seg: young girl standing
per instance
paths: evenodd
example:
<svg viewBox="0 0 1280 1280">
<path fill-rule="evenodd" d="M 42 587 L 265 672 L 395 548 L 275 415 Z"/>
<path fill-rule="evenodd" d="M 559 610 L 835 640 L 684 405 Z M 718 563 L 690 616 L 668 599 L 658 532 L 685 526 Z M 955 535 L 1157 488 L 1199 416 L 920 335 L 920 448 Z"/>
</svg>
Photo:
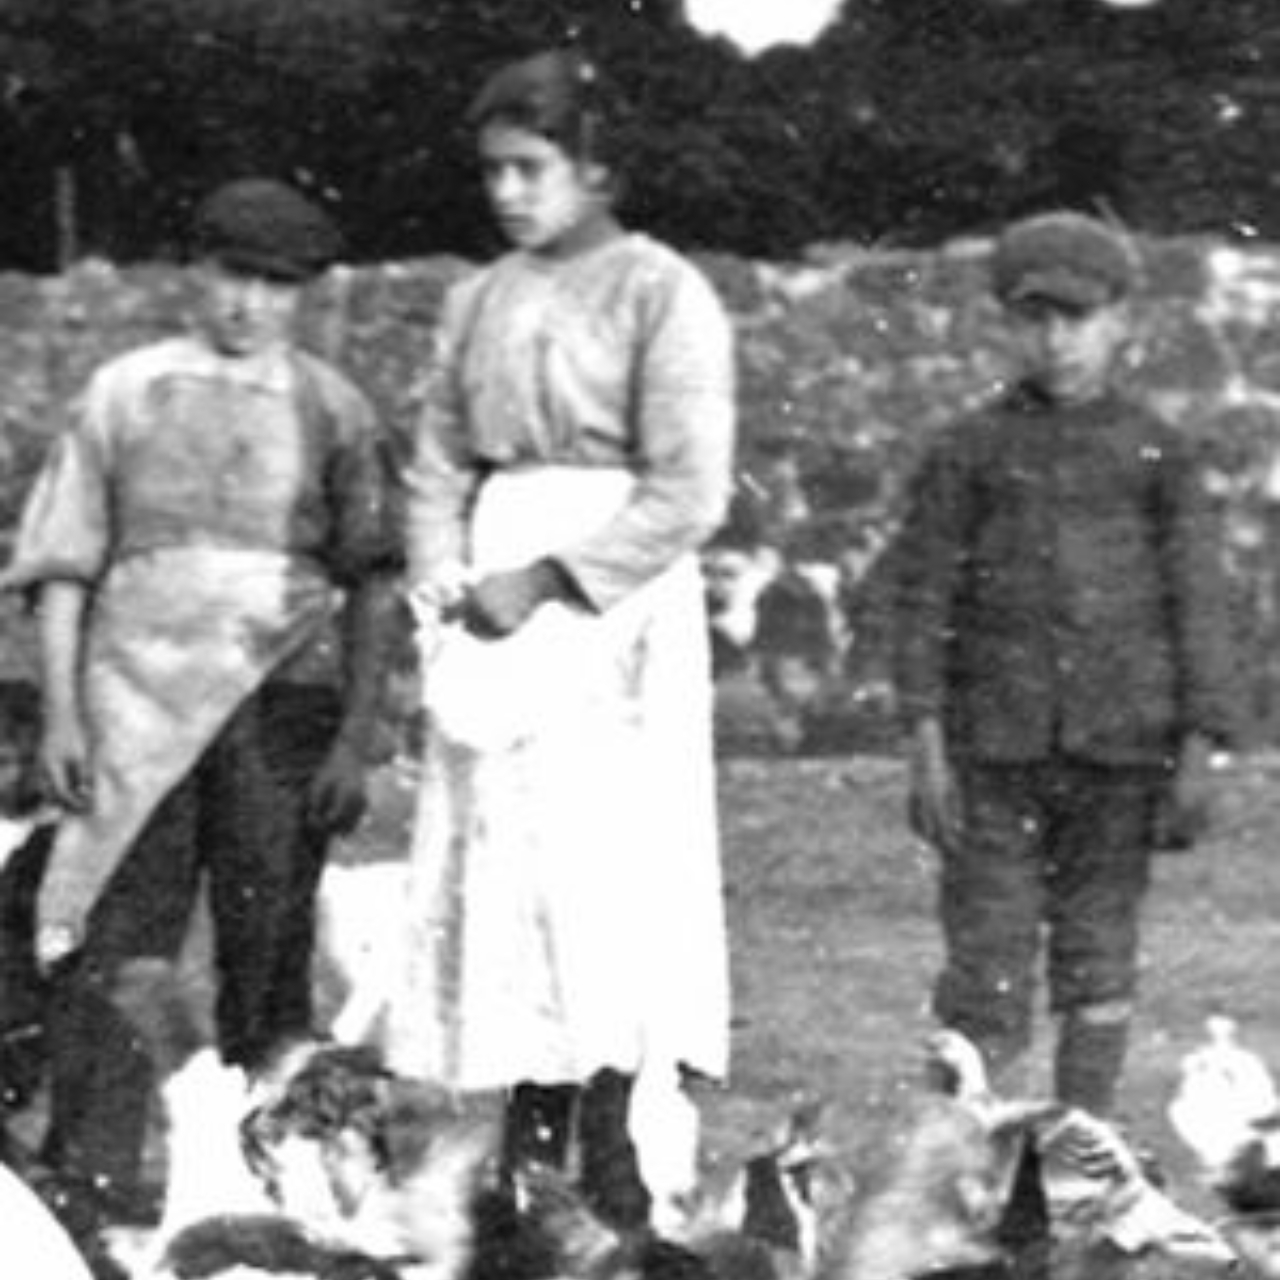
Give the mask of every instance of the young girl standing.
<svg viewBox="0 0 1280 1280">
<path fill-rule="evenodd" d="M 512 250 L 457 288 L 447 302 L 407 478 L 410 578 L 423 629 L 427 737 L 412 865 L 410 983 L 391 1014 L 391 1051 L 401 1065 L 462 1089 L 504 1089 L 507 1099 L 506 1161 L 566 1162 L 572 1139 L 584 1190 L 598 1211 L 620 1225 L 643 1225 L 651 1199 L 641 1171 L 659 1158 L 627 1125 L 636 1079 L 674 1081 L 681 1069 L 721 1078 L 727 1062 L 728 984 L 714 796 L 710 674 L 697 550 L 722 518 L 730 487 L 734 421 L 732 335 L 724 310 L 705 278 L 678 253 L 616 220 L 618 119 L 595 67 L 576 52 L 551 51 L 503 68 L 484 86 L 471 111 L 489 205 Z"/>
</svg>

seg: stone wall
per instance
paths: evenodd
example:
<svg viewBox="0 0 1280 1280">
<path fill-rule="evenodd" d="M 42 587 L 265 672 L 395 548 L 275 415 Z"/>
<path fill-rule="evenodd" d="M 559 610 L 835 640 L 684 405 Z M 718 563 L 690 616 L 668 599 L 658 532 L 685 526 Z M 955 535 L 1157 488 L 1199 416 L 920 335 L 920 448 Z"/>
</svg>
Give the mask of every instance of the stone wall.
<svg viewBox="0 0 1280 1280">
<path fill-rule="evenodd" d="M 735 530 L 778 545 L 798 539 L 836 549 L 842 540 L 879 548 L 891 534 L 902 484 L 929 432 L 998 391 L 1011 367 L 1008 333 L 985 291 L 987 244 L 967 241 L 933 252 L 878 252 L 829 248 L 798 265 L 766 264 L 712 256 L 701 259 L 732 310 L 739 334 L 742 434 Z M 1253 670 L 1261 706 L 1269 699 L 1275 611 L 1272 546 L 1280 497 L 1280 343 L 1270 339 L 1280 314 L 1280 250 L 1207 241 L 1152 241 L 1136 245 L 1146 269 L 1138 310 L 1139 338 L 1122 374 L 1126 384 L 1202 443 L 1223 516 L 1223 554 L 1238 585 L 1239 615 L 1228 622 L 1260 648 Z M 182 270 L 158 267 L 123 270 L 88 261 L 61 278 L 0 277 L 0 360 L 6 395 L 0 405 L 0 531 L 8 531 L 67 399 L 101 359 L 177 327 L 187 309 L 189 284 Z M 402 437 L 412 419 L 415 381 L 429 347 L 443 292 L 470 267 L 457 259 L 439 259 L 333 272 L 309 301 L 303 321 L 307 343 L 345 367 L 376 400 L 392 430 Z M 25 662 L 26 630 L 9 601 L 0 624 L 0 652 L 11 671 Z"/>
</svg>

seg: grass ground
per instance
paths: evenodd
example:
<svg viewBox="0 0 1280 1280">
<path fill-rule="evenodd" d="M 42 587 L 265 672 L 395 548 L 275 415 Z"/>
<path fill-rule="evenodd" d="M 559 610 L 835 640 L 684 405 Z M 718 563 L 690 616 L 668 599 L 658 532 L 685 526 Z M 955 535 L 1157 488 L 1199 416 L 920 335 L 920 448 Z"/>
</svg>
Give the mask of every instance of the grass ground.
<svg viewBox="0 0 1280 1280">
<path fill-rule="evenodd" d="M 920 1041 L 930 1025 L 926 1001 L 938 954 L 932 855 L 904 829 L 902 765 L 890 758 L 863 755 L 806 759 L 736 757 L 722 760 L 720 772 L 726 887 L 735 1000 L 732 1075 L 726 1087 L 701 1094 L 710 1156 L 729 1159 L 760 1143 L 799 1095 L 829 1099 L 833 1130 L 859 1159 L 914 1084 Z M 1239 1020 L 1243 1039 L 1280 1070 L 1280 758 L 1255 755 L 1224 774 L 1217 832 L 1193 853 L 1160 856 L 1146 918 L 1143 995 L 1123 1101 L 1124 1115 L 1140 1140 L 1160 1156 L 1175 1185 L 1197 1203 L 1192 1169 L 1164 1118 L 1181 1055 L 1200 1039 L 1205 1016 L 1223 1009 Z M 385 853 L 405 838 L 407 799 L 400 784 L 386 780 L 378 814 L 362 837 L 363 852 Z M 1047 1087 L 1046 1028 L 1042 1022 L 1034 1083 Z"/>
<path fill-rule="evenodd" d="M 903 827 L 903 770 L 893 761 L 865 758 L 812 761 L 727 760 L 722 769 L 730 917 L 737 1004 L 733 1092 L 759 1105 L 803 1088 L 828 1096 L 854 1141 L 872 1132 L 913 1078 L 919 1042 L 929 1023 L 925 1001 L 938 956 L 932 857 Z M 1243 1038 L 1277 1068 L 1280 1060 L 1280 761 L 1257 756 L 1224 775 L 1219 830 L 1194 853 L 1159 857 L 1145 924 L 1143 992 L 1122 1106 L 1140 1140 L 1159 1153 L 1176 1181 L 1191 1171 L 1164 1118 L 1182 1054 L 1200 1039 L 1205 1016 L 1224 1009 L 1239 1021 Z M 1043 1021 L 1033 1083 L 1046 1088 L 1048 1027 Z"/>
<path fill-rule="evenodd" d="M 759 1146 L 799 1096 L 828 1099 L 833 1132 L 857 1160 L 868 1153 L 915 1081 L 920 1041 L 930 1025 L 926 999 L 938 956 L 932 857 L 907 831 L 902 820 L 904 775 L 899 761 L 883 756 L 851 754 L 807 759 L 733 755 L 721 761 L 720 778 L 726 889 L 734 991 L 731 1079 L 701 1093 L 709 1158 L 729 1161 Z M 1164 1119 L 1181 1055 L 1199 1040 L 1206 1015 L 1224 1009 L 1240 1021 L 1243 1038 L 1280 1071 L 1280 757 L 1257 755 L 1243 760 L 1222 777 L 1221 814 L 1216 833 L 1193 853 L 1160 857 L 1145 923 L 1144 991 L 1122 1106 L 1137 1136 L 1160 1156 L 1173 1181 L 1197 1202 L 1191 1168 Z M 413 779 L 402 769 L 388 768 L 376 775 L 374 812 L 339 857 L 357 860 L 395 856 L 407 848 Z M 1047 1082 L 1043 1024 L 1036 1083 Z"/>
</svg>

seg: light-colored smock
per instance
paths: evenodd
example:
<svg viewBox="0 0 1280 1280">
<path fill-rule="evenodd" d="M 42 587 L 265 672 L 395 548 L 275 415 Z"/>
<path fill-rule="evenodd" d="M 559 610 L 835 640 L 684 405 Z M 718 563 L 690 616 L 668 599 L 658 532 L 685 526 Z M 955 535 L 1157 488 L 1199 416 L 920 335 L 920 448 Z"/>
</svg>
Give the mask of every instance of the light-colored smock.
<svg viewBox="0 0 1280 1280">
<path fill-rule="evenodd" d="M 709 659 L 696 550 L 723 515 L 730 485 L 734 417 L 732 347 L 728 318 L 707 281 L 684 259 L 644 236 L 628 235 L 564 261 L 513 253 L 458 287 L 448 302 L 407 482 L 410 579 L 423 598 L 463 576 L 555 555 L 589 605 L 546 604 L 510 639 L 480 642 L 453 625 L 424 626 L 424 688 L 428 725 L 410 877 L 412 937 L 405 989 L 391 1004 L 388 1044 L 398 1067 L 464 1089 L 583 1079 L 604 1066 L 635 1072 L 654 1062 L 681 1063 L 717 1078 L 727 1071 L 729 982 L 714 790 Z"/>
<path fill-rule="evenodd" d="M 223 358 L 196 337 L 163 341 L 109 362 L 91 379 L 28 497 L 5 587 L 23 589 L 58 580 L 78 581 L 90 590 L 81 691 L 93 769 L 93 802 L 87 812 L 63 817 L 40 897 L 41 930 L 47 954 L 68 949 L 81 939 L 89 910 L 157 804 L 183 778 L 237 706 L 282 664 L 313 662 L 341 586 L 388 557 L 389 520 L 372 413 L 365 398 L 328 366 L 297 352 L 247 359 Z M 333 680 L 332 656 L 298 678 Z"/>
</svg>

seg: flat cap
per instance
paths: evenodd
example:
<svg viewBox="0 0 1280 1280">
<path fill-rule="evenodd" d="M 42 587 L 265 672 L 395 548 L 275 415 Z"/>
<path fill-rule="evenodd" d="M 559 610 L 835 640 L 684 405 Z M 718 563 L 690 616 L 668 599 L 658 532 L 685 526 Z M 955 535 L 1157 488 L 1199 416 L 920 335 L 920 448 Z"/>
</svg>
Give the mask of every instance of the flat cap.
<svg viewBox="0 0 1280 1280">
<path fill-rule="evenodd" d="M 1004 302 L 1036 300 L 1074 310 L 1087 311 L 1127 296 L 1134 284 L 1135 266 L 1130 250 L 1122 238 L 1097 219 L 1072 211 L 1058 211 L 1035 216 L 1012 225 L 997 239 L 991 264 L 994 293 Z"/>
<path fill-rule="evenodd" d="M 197 207 L 193 224 L 193 246 L 198 256 L 212 258 L 230 268 L 285 281 L 302 282 L 322 273 L 336 258 L 342 246 L 338 230 L 325 211 L 288 184 L 269 178 L 244 178 L 218 187 Z"/>
</svg>

